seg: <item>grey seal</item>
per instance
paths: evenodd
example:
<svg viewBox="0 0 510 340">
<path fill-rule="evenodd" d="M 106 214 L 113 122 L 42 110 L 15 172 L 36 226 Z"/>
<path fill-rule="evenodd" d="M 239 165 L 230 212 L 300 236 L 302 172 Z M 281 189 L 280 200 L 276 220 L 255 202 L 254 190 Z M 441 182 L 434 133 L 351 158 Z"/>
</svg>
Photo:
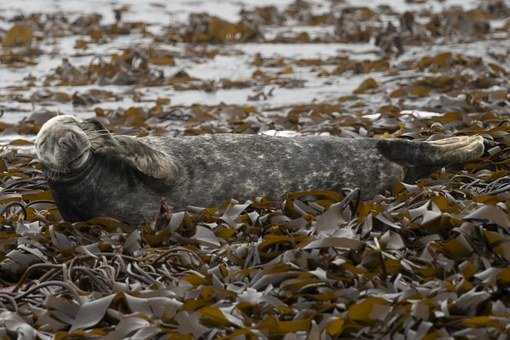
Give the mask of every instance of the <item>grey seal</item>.
<svg viewBox="0 0 510 340">
<path fill-rule="evenodd" d="M 353 139 L 329 136 L 277 137 L 262 135 L 232 134 L 219 134 L 183 137 L 136 137 L 112 134 L 96 119 L 79 119 L 69 115 L 53 117 L 43 125 L 36 139 L 36 153 L 43 166 L 56 203 L 64 219 L 70 221 L 86 220 L 94 217 L 109 216 L 130 224 L 138 224 L 152 220 L 158 212 L 162 198 L 177 210 L 191 205 L 205 207 L 218 205 L 231 198 L 245 200 L 260 196 L 278 199 L 288 192 L 312 190 L 340 190 L 347 187 L 360 188 L 362 197 L 366 199 L 391 188 L 407 176 L 415 176 L 446 165 L 478 159 L 484 153 L 484 139 L 480 136 L 463 136 L 428 142 L 397 139 L 392 140 L 368 138 Z"/>
</svg>

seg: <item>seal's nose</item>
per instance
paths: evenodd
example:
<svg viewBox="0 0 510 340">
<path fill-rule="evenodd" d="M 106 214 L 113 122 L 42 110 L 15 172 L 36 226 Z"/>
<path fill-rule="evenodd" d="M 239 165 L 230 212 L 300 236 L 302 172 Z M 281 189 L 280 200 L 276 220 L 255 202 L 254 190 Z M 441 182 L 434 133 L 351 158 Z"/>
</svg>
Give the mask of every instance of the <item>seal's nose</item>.
<svg viewBox="0 0 510 340">
<path fill-rule="evenodd" d="M 66 149 L 71 149 L 76 146 L 77 142 L 77 138 L 75 133 L 69 131 L 69 132 L 64 133 L 64 135 L 59 138 L 58 143 L 59 146 Z"/>
</svg>

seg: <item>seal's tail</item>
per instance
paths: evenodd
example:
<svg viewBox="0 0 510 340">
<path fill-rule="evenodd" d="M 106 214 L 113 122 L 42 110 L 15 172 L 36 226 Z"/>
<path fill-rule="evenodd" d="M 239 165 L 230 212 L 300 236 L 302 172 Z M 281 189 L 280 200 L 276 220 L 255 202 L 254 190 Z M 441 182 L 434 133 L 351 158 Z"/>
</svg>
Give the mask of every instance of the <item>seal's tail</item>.
<svg viewBox="0 0 510 340">
<path fill-rule="evenodd" d="M 435 141 L 414 141 L 397 139 L 383 140 L 378 141 L 378 147 L 380 151 L 384 156 L 393 161 L 406 166 L 417 167 L 421 166 L 428 167 L 438 167 L 453 164 L 457 164 L 478 159 L 484 154 L 484 140 L 482 136 L 476 135 L 474 136 L 463 136 L 453 137 Z"/>
</svg>

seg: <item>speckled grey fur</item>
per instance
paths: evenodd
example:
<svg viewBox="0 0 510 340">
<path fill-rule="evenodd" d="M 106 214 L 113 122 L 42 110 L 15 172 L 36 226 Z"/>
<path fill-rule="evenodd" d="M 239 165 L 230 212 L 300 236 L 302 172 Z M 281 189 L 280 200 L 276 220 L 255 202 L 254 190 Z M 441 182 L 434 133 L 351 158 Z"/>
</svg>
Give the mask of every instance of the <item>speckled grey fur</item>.
<svg viewBox="0 0 510 340">
<path fill-rule="evenodd" d="M 325 136 L 314 136 L 290 138 L 259 135 L 219 134 L 179 138 L 161 137 L 138 138 L 106 135 L 103 142 L 99 141 L 86 165 L 73 173 L 49 180 L 62 215 L 69 220 L 86 219 L 97 216 L 111 216 L 132 224 L 136 224 L 153 219 L 158 211 L 162 197 L 177 210 L 189 206 L 216 206 L 231 198 L 243 201 L 258 196 L 265 196 L 279 200 L 287 192 L 310 190 L 340 190 L 344 188 L 361 188 L 362 197 L 366 199 L 393 187 L 395 183 L 402 180 L 407 166 L 434 166 L 477 158 L 483 153 L 483 139 L 465 140 L 450 149 L 429 143 L 396 140 L 388 141 L 373 139 L 354 139 Z M 158 167 L 167 167 L 171 164 L 171 172 L 159 171 Z M 448 152 L 462 149 L 460 158 Z M 159 178 L 153 174 L 168 174 Z M 472 149 L 463 150 L 467 146 Z"/>
<path fill-rule="evenodd" d="M 250 135 L 219 134 L 175 139 L 165 138 L 144 140 L 148 144 L 172 156 L 180 167 L 180 175 L 174 190 L 177 194 L 174 204 L 179 206 L 191 204 L 205 206 L 217 204 L 231 197 L 241 200 L 249 199 L 260 195 L 277 198 L 288 192 L 314 189 L 337 190 L 346 187 L 362 187 L 364 196 L 369 197 L 388 188 L 403 177 L 402 167 L 386 159 L 377 149 L 377 141 L 372 139 L 359 140 L 317 136 L 291 138 Z"/>
</svg>

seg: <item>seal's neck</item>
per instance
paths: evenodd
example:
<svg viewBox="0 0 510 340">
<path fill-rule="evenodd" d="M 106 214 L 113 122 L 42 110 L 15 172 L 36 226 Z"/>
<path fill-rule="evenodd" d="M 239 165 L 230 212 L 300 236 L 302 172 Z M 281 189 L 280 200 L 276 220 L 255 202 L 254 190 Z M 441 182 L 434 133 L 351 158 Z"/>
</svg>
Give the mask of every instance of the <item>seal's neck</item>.
<svg viewBox="0 0 510 340">
<path fill-rule="evenodd" d="M 100 216 L 107 216 L 120 219 L 127 214 L 137 221 L 143 219 L 146 214 L 152 213 L 152 209 L 157 209 L 158 203 L 155 207 L 151 206 L 152 202 L 159 202 L 153 197 L 160 197 L 169 189 L 166 184 L 148 177 L 122 159 L 102 154 L 93 154 L 86 167 L 77 172 L 61 178 L 52 179 L 48 181 L 56 203 L 63 218 L 68 221 L 81 221 Z M 142 206 L 150 206 L 150 210 L 139 209 L 129 210 L 127 202 L 136 202 Z"/>
<path fill-rule="evenodd" d="M 72 170 L 68 172 L 56 172 L 48 168 L 44 167 L 44 173 L 49 183 L 55 182 L 64 183 L 71 183 L 78 182 L 82 181 L 96 164 L 98 162 L 91 154 L 85 163 L 81 167 Z"/>
</svg>

